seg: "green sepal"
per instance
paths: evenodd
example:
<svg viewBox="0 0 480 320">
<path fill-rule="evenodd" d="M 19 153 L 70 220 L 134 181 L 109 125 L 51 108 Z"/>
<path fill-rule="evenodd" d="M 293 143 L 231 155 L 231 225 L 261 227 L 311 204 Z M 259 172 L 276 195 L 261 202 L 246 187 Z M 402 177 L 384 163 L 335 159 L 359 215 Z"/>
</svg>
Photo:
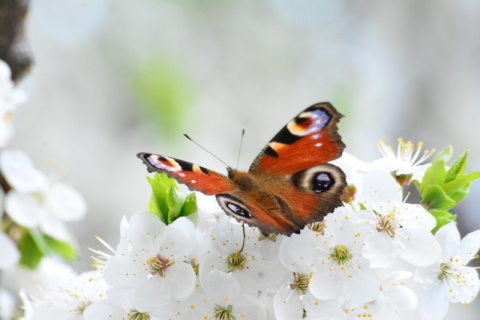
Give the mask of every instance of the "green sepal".
<svg viewBox="0 0 480 320">
<path fill-rule="evenodd" d="M 196 212 L 197 210 L 195 194 L 191 194 L 185 197 L 178 191 L 178 186 L 173 178 L 169 178 L 165 173 L 155 173 L 154 178 L 146 177 L 152 189 L 152 195 L 149 207 L 150 212 L 159 217 L 161 221 L 168 225 L 170 224 L 176 219 L 182 216 L 187 216 Z"/>
</svg>

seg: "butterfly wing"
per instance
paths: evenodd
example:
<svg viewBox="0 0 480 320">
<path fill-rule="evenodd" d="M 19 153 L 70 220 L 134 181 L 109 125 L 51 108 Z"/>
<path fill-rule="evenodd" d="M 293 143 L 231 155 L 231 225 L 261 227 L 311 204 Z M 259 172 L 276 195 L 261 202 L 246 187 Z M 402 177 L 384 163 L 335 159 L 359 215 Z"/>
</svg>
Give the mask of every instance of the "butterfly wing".
<svg viewBox="0 0 480 320">
<path fill-rule="evenodd" d="M 232 191 L 232 183 L 226 176 L 197 165 L 179 159 L 148 153 L 138 153 L 137 157 L 141 159 L 146 165 L 149 172 L 154 172 L 165 173 L 179 182 L 186 185 L 190 190 L 199 191 L 207 195 L 214 195 L 222 193 L 228 193 Z"/>
<path fill-rule="evenodd" d="M 337 158 L 342 154 L 345 144 L 341 141 L 341 137 L 338 133 L 337 124 L 338 120 L 342 117 L 329 102 L 324 102 L 315 104 L 306 109 L 286 124 L 270 141 L 259 154 L 250 167 L 249 172 L 254 173 L 263 173 L 267 172 L 274 175 L 279 176 L 295 173 L 333 160 Z"/>
<path fill-rule="evenodd" d="M 250 167 L 249 172 L 265 182 L 264 190 L 276 204 L 269 207 L 262 205 L 265 201 L 246 201 L 258 204 L 260 208 L 255 209 L 255 221 L 250 224 L 256 224 L 262 232 L 271 231 L 269 220 L 275 220 L 275 230 L 286 235 L 297 232 L 309 223 L 322 220 L 324 216 L 343 204 L 340 198 L 346 185 L 345 175 L 342 170 L 334 165 L 327 163 L 341 155 L 345 147 L 337 130 L 337 123 L 342 116 L 330 103 L 318 103 L 307 108 L 284 126 L 271 140 L 260 153 Z M 251 198 L 258 197 L 252 193 Z"/>
</svg>

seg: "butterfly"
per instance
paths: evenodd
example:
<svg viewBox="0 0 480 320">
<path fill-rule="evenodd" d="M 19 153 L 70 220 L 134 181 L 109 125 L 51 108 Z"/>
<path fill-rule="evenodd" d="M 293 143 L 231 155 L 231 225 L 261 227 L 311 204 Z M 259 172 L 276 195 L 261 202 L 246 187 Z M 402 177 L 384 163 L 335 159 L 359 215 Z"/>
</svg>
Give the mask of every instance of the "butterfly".
<svg viewBox="0 0 480 320">
<path fill-rule="evenodd" d="M 138 153 L 137 155 L 146 165 L 149 172 L 165 173 L 187 186 L 190 190 L 199 191 L 207 195 L 214 195 L 221 208 L 240 222 L 244 222 L 253 227 L 257 227 L 263 235 L 268 235 L 272 233 L 288 235 L 299 232 L 309 223 L 322 220 L 325 215 L 342 205 L 341 196 L 346 185 L 345 174 L 340 168 L 328 162 L 340 157 L 345 147 L 338 132 L 337 123 L 342 116 L 329 102 L 315 104 L 307 108 L 286 124 L 270 141 L 258 155 L 247 172 L 227 167 L 227 176 L 183 160 L 149 153 Z"/>
</svg>

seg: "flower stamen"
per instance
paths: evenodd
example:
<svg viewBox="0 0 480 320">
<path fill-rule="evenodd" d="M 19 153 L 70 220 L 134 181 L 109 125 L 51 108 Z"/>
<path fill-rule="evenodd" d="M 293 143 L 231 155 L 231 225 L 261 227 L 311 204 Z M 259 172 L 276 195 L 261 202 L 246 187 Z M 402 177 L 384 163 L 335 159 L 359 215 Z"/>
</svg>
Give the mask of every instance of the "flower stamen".
<svg viewBox="0 0 480 320">
<path fill-rule="evenodd" d="M 350 253 L 350 249 L 342 245 L 336 245 L 331 251 L 330 257 L 340 265 L 344 265 L 348 262 L 353 258 L 352 254 Z"/>
<path fill-rule="evenodd" d="M 377 224 L 377 231 L 380 232 L 386 232 L 391 238 L 395 237 L 397 228 L 402 228 L 402 226 L 395 218 L 394 213 L 391 213 L 387 215 L 381 215 L 378 217 Z"/>
<path fill-rule="evenodd" d="M 127 319 L 132 320 L 149 320 L 150 318 L 151 317 L 147 314 L 136 310 L 133 310 L 128 313 L 129 318 Z"/>
<path fill-rule="evenodd" d="M 294 283 L 290 284 L 290 288 L 293 290 L 297 290 L 300 295 L 304 295 L 307 292 L 310 280 L 312 276 L 312 273 L 308 274 L 294 273 Z"/>
<path fill-rule="evenodd" d="M 214 311 L 214 319 L 217 320 L 235 320 L 235 316 L 233 314 L 233 307 L 230 305 L 225 306 L 227 307 L 221 307 L 223 306 L 216 305 Z"/>
<path fill-rule="evenodd" d="M 246 256 L 239 250 L 238 250 L 233 253 L 229 254 L 227 258 L 227 271 L 230 273 L 235 271 L 236 270 L 242 270 L 245 268 L 246 262 Z"/>
<path fill-rule="evenodd" d="M 147 259 L 146 264 L 149 267 L 151 276 L 160 275 L 161 277 L 165 277 L 166 271 L 166 270 L 175 263 L 171 260 L 167 258 L 165 258 L 159 255 L 154 256 L 156 257 L 151 257 Z"/>
</svg>

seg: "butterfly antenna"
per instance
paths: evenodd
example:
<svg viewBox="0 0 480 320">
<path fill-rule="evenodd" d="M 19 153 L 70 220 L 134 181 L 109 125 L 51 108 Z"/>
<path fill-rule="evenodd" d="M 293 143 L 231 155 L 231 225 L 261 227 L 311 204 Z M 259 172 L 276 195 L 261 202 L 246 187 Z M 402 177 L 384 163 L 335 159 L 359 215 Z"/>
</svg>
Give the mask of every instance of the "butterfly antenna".
<svg viewBox="0 0 480 320">
<path fill-rule="evenodd" d="M 240 142 L 238 153 L 237 160 L 236 168 L 238 169 L 239 165 L 240 157 L 243 144 L 244 137 L 245 133 L 245 129 L 242 129 L 241 137 Z"/>
<path fill-rule="evenodd" d="M 227 168 L 230 168 L 230 166 L 225 162 L 217 156 L 194 140 L 186 134 L 184 134 L 185 137 L 194 143 L 202 149 L 224 164 L 225 164 Z"/>
</svg>

